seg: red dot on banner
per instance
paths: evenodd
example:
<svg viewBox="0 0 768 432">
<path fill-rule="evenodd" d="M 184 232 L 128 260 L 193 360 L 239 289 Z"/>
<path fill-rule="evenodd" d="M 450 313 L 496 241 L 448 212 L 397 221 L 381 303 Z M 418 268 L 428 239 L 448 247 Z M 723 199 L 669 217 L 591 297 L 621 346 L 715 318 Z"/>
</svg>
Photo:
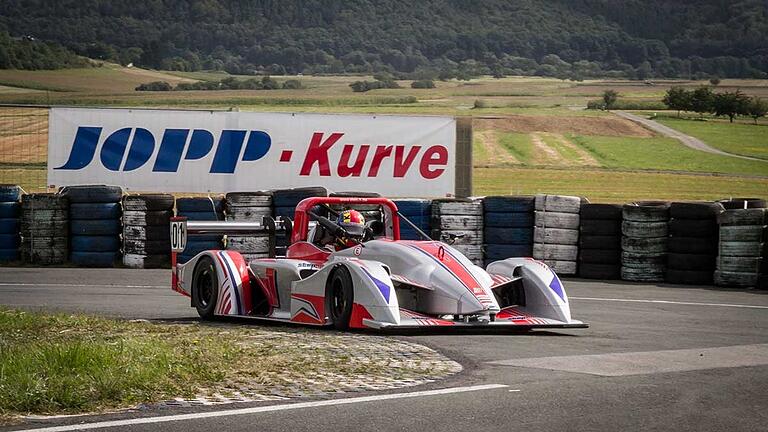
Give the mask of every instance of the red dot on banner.
<svg viewBox="0 0 768 432">
<path fill-rule="evenodd" d="M 293 151 L 291 150 L 283 150 L 281 153 L 280 158 L 280 162 L 289 162 L 292 156 Z"/>
</svg>

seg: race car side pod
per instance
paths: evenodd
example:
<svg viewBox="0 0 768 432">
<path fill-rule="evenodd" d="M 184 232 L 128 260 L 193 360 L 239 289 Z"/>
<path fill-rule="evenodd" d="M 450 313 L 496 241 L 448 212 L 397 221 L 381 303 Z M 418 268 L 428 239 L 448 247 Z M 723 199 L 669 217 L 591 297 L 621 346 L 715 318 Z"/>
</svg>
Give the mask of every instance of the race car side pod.
<svg viewBox="0 0 768 432">
<path fill-rule="evenodd" d="M 171 234 L 171 250 L 172 284 L 172 290 L 188 295 L 179 287 L 177 254 L 184 251 L 188 234 L 208 234 L 217 235 L 240 234 L 253 234 L 267 232 L 269 240 L 269 257 L 275 257 L 275 233 L 280 230 L 290 233 L 292 225 L 290 219 L 280 219 L 276 220 L 268 216 L 264 216 L 261 222 L 219 221 L 188 221 L 186 217 L 172 217 L 170 226 Z"/>
</svg>

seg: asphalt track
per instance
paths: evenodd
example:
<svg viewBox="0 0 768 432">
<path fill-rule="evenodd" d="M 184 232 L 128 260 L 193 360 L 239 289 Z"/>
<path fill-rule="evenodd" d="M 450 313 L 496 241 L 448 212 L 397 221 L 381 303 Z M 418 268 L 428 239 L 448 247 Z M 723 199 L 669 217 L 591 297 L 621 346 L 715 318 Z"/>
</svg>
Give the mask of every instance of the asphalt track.
<svg viewBox="0 0 768 432">
<path fill-rule="evenodd" d="M 395 336 L 431 346 L 462 363 L 466 370 L 458 376 L 426 386 L 392 392 L 343 395 L 333 399 L 227 405 L 215 408 L 167 409 L 97 416 L 34 420 L 7 429 L 77 430 L 87 426 L 94 430 L 163 431 L 348 431 L 461 430 L 484 431 L 618 431 L 768 431 L 768 292 L 697 287 L 663 286 L 565 279 L 574 317 L 590 323 L 591 328 L 521 334 L 507 332 L 443 334 L 420 333 Z M 168 287 L 168 271 L 110 270 L 47 268 L 0 268 L 0 304 L 21 308 L 82 311 L 127 318 L 168 319 L 196 319 L 187 299 L 172 293 Z"/>
</svg>

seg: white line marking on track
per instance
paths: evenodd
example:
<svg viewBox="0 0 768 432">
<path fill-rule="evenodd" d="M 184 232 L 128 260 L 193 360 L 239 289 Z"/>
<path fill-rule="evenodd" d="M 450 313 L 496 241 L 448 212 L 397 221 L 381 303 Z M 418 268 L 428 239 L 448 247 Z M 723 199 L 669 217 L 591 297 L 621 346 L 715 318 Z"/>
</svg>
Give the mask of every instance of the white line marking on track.
<svg viewBox="0 0 768 432">
<path fill-rule="evenodd" d="M 17 432 L 33 431 L 38 432 L 63 432 L 128 426 L 144 424 L 150 424 L 199 419 L 253 414 L 289 410 L 360 403 L 376 401 L 423 397 L 477 391 L 507 388 L 508 385 L 496 384 L 449 388 L 425 391 L 377 395 L 351 398 L 276 405 L 229 410 L 155 417 L 130 419 L 79 424 L 41 428 L 26 429 Z"/>
<path fill-rule="evenodd" d="M 580 300 L 598 301 L 621 302 L 631 302 L 646 303 L 667 304 L 688 305 L 699 306 L 726 307 L 761 309 L 768 309 L 768 306 L 756 305 L 733 304 L 717 303 L 682 302 L 680 301 L 655 300 L 643 299 L 628 299 L 606 298 L 578 297 L 573 297 L 569 296 L 569 299 Z"/>
<path fill-rule="evenodd" d="M 0 282 L 0 286 L 8 286 L 15 287 L 13 286 L 26 287 L 75 287 L 79 288 L 88 287 L 92 287 L 96 288 L 101 287 L 128 288 L 170 288 L 170 283 L 168 286 L 162 285 L 163 286 L 153 285 L 126 285 L 104 284 L 77 284 L 33 283 L 4 283 Z"/>
</svg>

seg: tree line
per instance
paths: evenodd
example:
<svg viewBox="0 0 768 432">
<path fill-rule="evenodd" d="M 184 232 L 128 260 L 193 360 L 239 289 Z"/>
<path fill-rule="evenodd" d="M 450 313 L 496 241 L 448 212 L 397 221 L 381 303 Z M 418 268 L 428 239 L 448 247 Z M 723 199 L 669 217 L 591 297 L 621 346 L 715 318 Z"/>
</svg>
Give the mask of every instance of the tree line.
<svg viewBox="0 0 768 432">
<path fill-rule="evenodd" d="M 59 45 L 55 43 L 38 41 L 30 35 L 13 38 L 6 32 L 0 31 L 0 69 L 22 69 L 26 70 L 53 69 L 76 67 L 85 67 L 92 66 L 90 62 Z"/>
<path fill-rule="evenodd" d="M 221 70 L 236 74 L 290 74 L 391 73 L 399 79 L 466 79 L 481 75 L 532 75 L 577 80 L 593 77 L 645 79 L 656 77 L 694 78 L 723 77 L 768 77 L 768 53 L 764 48 L 767 26 L 765 0 L 678 0 L 628 0 L 620 2 L 604 0 L 422 0 L 418 2 L 399 0 L 181 0 L 174 2 L 143 0 L 124 2 L 117 0 L 6 0 L 0 3 L 0 26 L 15 35 L 29 34 L 46 41 L 53 41 L 82 56 L 150 68 L 185 71 Z"/>
<path fill-rule="evenodd" d="M 703 87 L 693 90 L 687 90 L 681 87 L 672 87 L 661 100 L 669 109 L 678 111 L 678 118 L 681 111 L 694 112 L 702 116 L 707 112 L 719 116 L 727 116 L 732 124 L 735 116 L 748 116 L 753 118 L 756 124 L 758 119 L 768 114 L 768 102 L 756 96 L 750 97 L 737 90 L 732 92 L 728 91 L 715 93 L 708 87 Z"/>
<path fill-rule="evenodd" d="M 170 83 L 163 81 L 157 81 L 141 84 L 134 89 L 137 91 L 175 91 L 210 90 L 257 90 L 300 89 L 304 88 L 301 81 L 293 79 L 280 82 L 268 76 L 260 78 L 238 79 L 234 77 L 228 77 L 218 81 L 200 81 L 189 83 L 185 82 L 179 83 L 174 87 Z"/>
</svg>

